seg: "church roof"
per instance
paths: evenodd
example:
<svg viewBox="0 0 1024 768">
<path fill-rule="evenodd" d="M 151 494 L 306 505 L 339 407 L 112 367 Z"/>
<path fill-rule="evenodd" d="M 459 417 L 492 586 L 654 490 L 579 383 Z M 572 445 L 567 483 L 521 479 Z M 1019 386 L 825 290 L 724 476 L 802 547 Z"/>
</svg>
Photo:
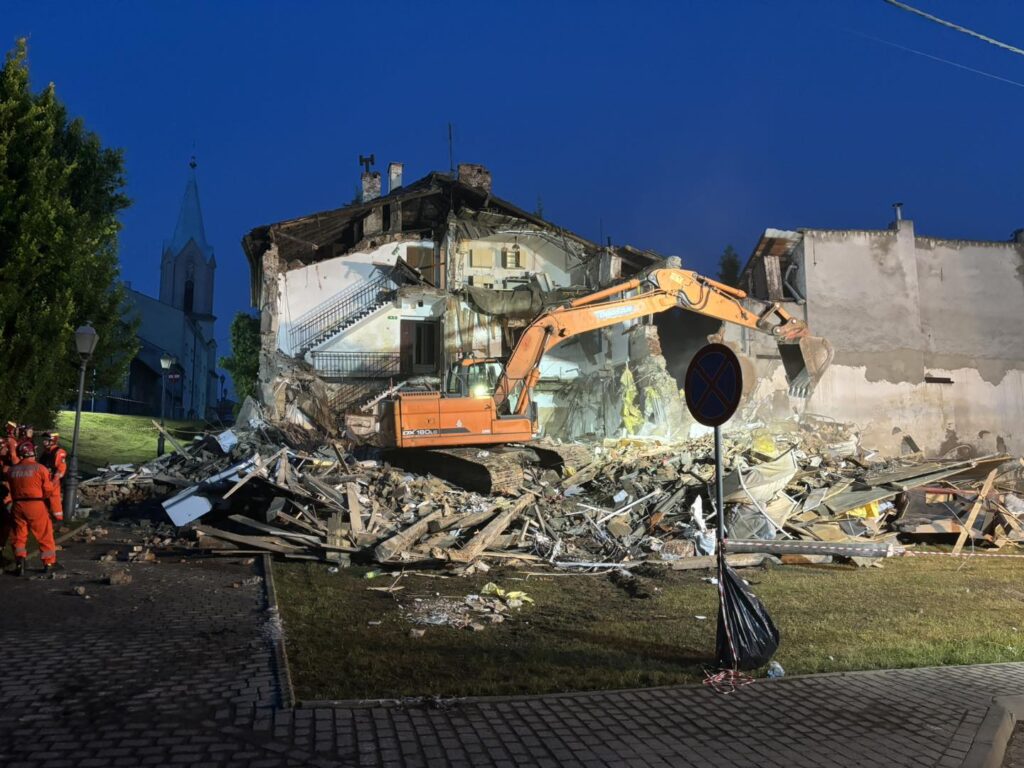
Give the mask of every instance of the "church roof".
<svg viewBox="0 0 1024 768">
<path fill-rule="evenodd" d="M 189 177 L 180 209 L 173 237 L 170 242 L 166 244 L 166 249 L 175 255 L 181 252 L 190 240 L 194 241 L 206 259 L 210 259 L 213 254 L 213 249 L 207 241 L 204 226 L 195 171 L 195 160 L 190 162 Z"/>
</svg>

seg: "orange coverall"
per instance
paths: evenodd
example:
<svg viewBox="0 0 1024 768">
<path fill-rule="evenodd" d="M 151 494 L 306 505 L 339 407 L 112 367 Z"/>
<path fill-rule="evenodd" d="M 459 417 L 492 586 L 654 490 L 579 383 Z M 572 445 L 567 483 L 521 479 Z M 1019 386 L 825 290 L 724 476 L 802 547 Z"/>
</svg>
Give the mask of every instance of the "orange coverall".
<svg viewBox="0 0 1024 768">
<path fill-rule="evenodd" d="M 9 434 L 4 440 L 7 446 L 8 451 L 7 452 L 6 463 L 10 465 L 15 465 L 21 462 L 17 454 L 17 447 L 19 442 L 16 436 Z"/>
<path fill-rule="evenodd" d="M 13 516 L 10 508 L 11 500 L 10 494 L 6 482 L 6 467 L 0 462 L 0 498 L 0 532 L 0 556 L 7 543 L 13 531 Z"/>
<path fill-rule="evenodd" d="M 32 458 L 23 458 L 18 465 L 8 468 L 6 476 L 13 501 L 12 507 L 14 527 L 13 545 L 16 558 L 26 558 L 29 529 L 39 543 L 40 557 L 44 564 L 56 563 L 56 544 L 47 504 L 53 493 L 53 484 L 48 470 Z"/>
<path fill-rule="evenodd" d="M 49 499 L 51 511 L 57 521 L 63 521 L 62 494 L 61 482 L 67 471 L 66 461 L 67 455 L 66 450 L 59 446 L 52 449 L 46 448 L 40 463 L 49 470 L 54 487 L 53 495 Z"/>
</svg>

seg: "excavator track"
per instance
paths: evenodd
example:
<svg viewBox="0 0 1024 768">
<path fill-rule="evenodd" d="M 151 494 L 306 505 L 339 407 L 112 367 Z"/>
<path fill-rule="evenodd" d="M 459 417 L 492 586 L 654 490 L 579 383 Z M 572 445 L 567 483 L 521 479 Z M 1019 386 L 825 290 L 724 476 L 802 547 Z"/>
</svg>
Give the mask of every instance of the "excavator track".
<svg viewBox="0 0 1024 768">
<path fill-rule="evenodd" d="M 464 488 L 486 494 L 519 496 L 527 482 L 523 468 L 535 466 L 573 472 L 588 464 L 593 458 L 592 452 L 583 445 L 558 445 L 541 443 L 528 446 L 509 444 L 493 446 L 426 449 L 399 449 L 385 452 L 384 459 L 395 466 L 420 473 L 428 473 Z"/>
</svg>

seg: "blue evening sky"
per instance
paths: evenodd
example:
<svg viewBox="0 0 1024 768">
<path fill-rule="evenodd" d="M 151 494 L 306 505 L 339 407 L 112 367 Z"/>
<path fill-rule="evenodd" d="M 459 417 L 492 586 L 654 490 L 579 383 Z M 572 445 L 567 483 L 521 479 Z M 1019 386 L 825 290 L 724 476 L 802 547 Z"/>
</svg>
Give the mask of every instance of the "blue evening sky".
<svg viewBox="0 0 1024 768">
<path fill-rule="evenodd" d="M 161 243 L 171 237 L 194 145 L 208 238 L 216 249 L 218 340 L 226 353 L 229 318 L 248 305 L 248 273 L 239 238 L 258 225 L 346 204 L 358 186 L 358 154 L 375 152 L 381 171 L 391 159 L 406 162 L 406 182 L 448 167 L 447 122 L 455 123 L 457 161 L 484 163 L 492 169 L 496 194 L 532 211 L 541 197 L 546 218 L 596 240 L 600 236 L 682 257 L 689 266 L 713 273 L 722 247 L 731 242 L 745 259 L 764 227 L 884 228 L 891 219 L 891 202 L 901 200 L 920 234 L 1003 240 L 1024 223 L 1019 175 L 1024 89 L 868 39 L 879 38 L 1024 84 L 1024 59 L 873 0 L 726 0 L 699 2 L 215 2 L 5 1 L 0 2 L 0 43 L 28 35 L 34 87 L 55 81 L 59 95 L 108 145 L 124 147 L 132 207 L 123 216 L 122 276 L 143 292 L 156 293 Z M 1015 44 L 1024 45 L 1024 3 L 1009 1 L 910 0 L 911 4 Z"/>
</svg>

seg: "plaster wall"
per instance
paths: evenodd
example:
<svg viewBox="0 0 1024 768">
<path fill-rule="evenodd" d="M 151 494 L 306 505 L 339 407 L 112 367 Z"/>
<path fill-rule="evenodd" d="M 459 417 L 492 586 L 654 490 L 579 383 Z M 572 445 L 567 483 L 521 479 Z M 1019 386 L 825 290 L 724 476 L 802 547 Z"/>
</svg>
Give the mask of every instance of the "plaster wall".
<svg viewBox="0 0 1024 768">
<path fill-rule="evenodd" d="M 514 236 L 501 234 L 479 239 L 465 239 L 458 242 L 456 250 L 456 260 L 453 283 L 457 286 L 470 283 L 477 284 L 479 279 L 491 279 L 495 289 L 513 288 L 517 279 L 525 283 L 533 272 L 546 275 L 552 286 L 566 287 L 572 284 L 572 262 L 563 249 L 543 236 L 526 232 Z M 506 269 L 502 251 L 510 251 L 515 245 L 519 245 L 520 267 Z"/>
<path fill-rule="evenodd" d="M 895 231 L 807 231 L 792 257 L 799 265 L 798 286 L 807 298 L 807 305 L 788 304 L 789 311 L 804 314 L 813 334 L 825 336 L 837 352 L 833 364 L 807 403 L 784 396 L 785 378 L 768 345 L 755 334 L 746 339 L 746 349 L 758 357 L 760 416 L 780 417 L 804 410 L 859 425 L 863 446 L 898 455 L 904 435 L 910 435 L 928 455 L 940 455 L 960 444 L 970 445 L 977 454 L 1001 450 L 1024 453 L 1024 335 L 1015 319 L 1024 316 L 1024 246 L 1014 243 L 964 241 L 914 237 L 913 223 L 904 219 Z M 947 379 L 949 384 L 925 379 Z"/>
</svg>

